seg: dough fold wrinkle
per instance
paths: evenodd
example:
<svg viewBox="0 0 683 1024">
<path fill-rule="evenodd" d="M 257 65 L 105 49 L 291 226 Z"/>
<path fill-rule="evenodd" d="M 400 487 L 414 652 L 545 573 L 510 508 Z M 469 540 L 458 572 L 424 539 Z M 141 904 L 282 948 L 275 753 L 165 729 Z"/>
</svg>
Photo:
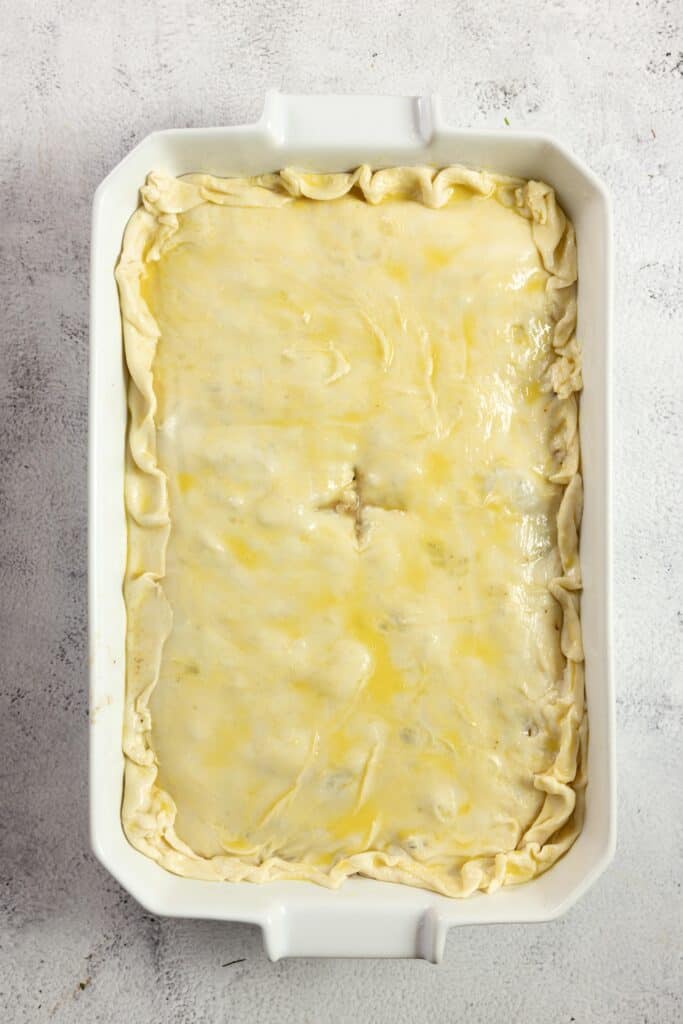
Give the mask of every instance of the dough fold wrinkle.
<svg viewBox="0 0 683 1024">
<path fill-rule="evenodd" d="M 587 739 L 579 595 L 582 588 L 579 537 L 583 498 L 578 431 L 578 394 L 582 388 L 580 348 L 576 338 L 577 261 L 575 232 L 549 185 L 455 167 L 409 167 L 378 170 L 363 165 L 351 173 L 317 174 L 290 168 L 249 179 L 221 179 L 198 173 L 179 179 L 152 172 L 141 190 L 142 204 L 127 226 L 117 273 L 129 381 L 125 495 L 128 523 L 128 557 L 124 591 L 127 613 L 127 687 L 123 740 L 126 768 L 121 822 L 132 845 L 173 873 L 200 879 L 263 882 L 275 879 L 306 879 L 334 889 L 352 874 L 419 886 L 457 898 L 525 881 L 546 870 L 569 849 L 582 827 Z M 315 807 L 309 829 L 319 855 L 284 837 L 278 844 L 277 815 L 291 813 L 303 783 L 327 743 L 318 729 L 290 742 L 300 758 L 274 779 L 271 800 L 255 818 L 262 828 L 275 824 L 268 840 L 226 834 L 226 822 L 213 821 L 214 833 L 223 832 L 222 853 L 195 848 L 180 836 L 178 803 L 160 780 L 170 768 L 158 751 L 152 712 L 177 614 L 167 595 L 167 561 L 181 558 L 168 547 L 175 526 L 169 476 L 159 449 L 173 443 L 172 395 L 157 389 L 155 363 L 165 343 L 164 327 L 151 311 L 149 276 L 165 258 L 190 258 L 192 241 L 177 239 L 187 217 L 212 237 L 211 209 L 242 210 L 241 217 L 267 217 L 296 203 L 350 201 L 392 210 L 398 203 L 416 203 L 432 212 L 469 201 L 492 203 L 527 222 L 538 255 L 551 338 L 534 411 L 542 407 L 546 422 L 547 464 L 534 474 L 555 520 L 547 529 L 552 551 L 538 557 L 537 566 L 555 568 L 528 591 L 539 595 L 533 613 L 557 623 L 557 649 L 544 653 L 544 671 L 553 681 L 546 694 L 524 694 L 514 708 L 529 707 L 528 743 L 536 742 L 532 773 L 516 739 L 505 738 L 506 762 L 493 735 L 488 772 L 500 792 L 528 778 L 527 819 L 497 813 L 493 835 L 475 849 L 464 827 L 455 856 L 410 825 L 388 840 L 381 807 L 367 812 L 390 730 L 378 714 L 352 780 L 344 767 L 325 775 L 330 794 L 348 790 L 355 839 L 345 852 L 318 838 Z M 438 391 L 454 366 L 442 366 L 432 351 L 432 334 L 401 310 L 402 295 L 412 287 L 403 267 L 386 267 L 396 282 L 396 321 L 391 335 L 369 304 L 356 315 L 393 402 L 420 401 L 428 445 L 438 486 L 440 445 L 455 443 L 460 422 Z M 342 729 L 362 701 L 379 701 L 382 663 L 395 666 L 403 632 L 413 630 L 439 672 L 433 622 L 421 622 L 419 606 L 412 619 L 389 615 L 369 641 L 364 624 L 352 619 L 358 686 L 344 693 Z M 320 389 L 331 395 L 352 384 L 356 363 L 325 321 L 313 345 L 281 354 L 287 373 L 320 374 Z M 396 531 L 407 530 L 410 486 L 399 479 L 381 493 L 372 472 L 363 477 L 365 551 L 353 557 L 366 559 L 386 522 Z M 406 725 L 400 736 L 406 750 L 417 749 L 428 773 L 434 758 L 453 758 L 481 726 L 465 688 L 457 702 L 437 711 L 462 717 L 462 733 L 438 744 L 425 724 Z M 513 481 L 514 501 L 506 499 L 504 463 L 482 503 L 478 521 L 487 524 L 503 501 L 502 529 L 512 531 L 520 521 L 546 522 L 546 512 L 524 512 L 525 490 Z M 332 547 L 354 546 L 354 522 L 343 506 L 349 466 L 344 466 L 337 493 L 322 494 L 312 522 L 335 532 Z M 434 767 L 434 814 L 455 836 L 470 811 L 467 796 L 458 800 Z M 429 569 L 411 568 L 417 592 L 436 570 L 448 571 L 451 588 L 458 582 L 459 562 L 439 540 L 428 540 Z M 476 634 L 458 656 L 483 673 L 506 655 L 487 651 L 485 635 Z M 258 572 L 263 553 L 229 535 L 240 573 Z M 413 706 L 419 707 L 426 687 L 417 659 L 404 667 Z M 466 375 L 473 352 L 467 308 L 462 316 L 462 374 Z M 391 377 L 412 346 L 417 369 L 413 378 Z M 192 493 L 204 485 L 178 472 L 171 486 Z M 506 722 L 504 703 L 491 696 L 491 721 Z M 435 248 L 423 257 L 439 267 L 452 257 Z M 307 681 L 306 699 L 326 708 L 327 692 L 312 694 Z M 299 315 L 307 330 L 321 320 L 304 307 Z M 372 439 L 392 453 L 391 438 L 382 437 L 380 423 Z M 270 529 L 280 508 L 274 504 L 261 514 Z M 299 429 L 293 419 L 283 427 L 263 422 L 252 429 Z M 489 386 L 503 387 L 504 366 Z M 389 217 L 377 230 L 397 230 Z M 460 672 L 457 657 L 443 671 Z M 510 687 L 525 688 L 525 680 L 510 679 Z M 183 685 L 198 670 L 188 665 Z M 374 660 L 374 676 L 367 666 L 367 651 Z M 235 692 L 249 683 L 233 678 Z M 363 848 L 382 834 L 381 846 Z M 288 640 L 290 653 L 304 639 Z M 260 736 L 264 759 L 269 737 Z M 345 751 L 337 762 L 352 763 Z M 458 610 L 443 608 L 444 619 Z"/>
</svg>

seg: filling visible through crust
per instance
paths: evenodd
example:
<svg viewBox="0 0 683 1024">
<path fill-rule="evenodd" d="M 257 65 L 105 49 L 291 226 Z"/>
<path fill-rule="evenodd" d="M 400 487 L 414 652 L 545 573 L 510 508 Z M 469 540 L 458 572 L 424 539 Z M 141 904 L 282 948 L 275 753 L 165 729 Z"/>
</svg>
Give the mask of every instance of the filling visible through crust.
<svg viewBox="0 0 683 1024">
<path fill-rule="evenodd" d="M 150 174 L 126 233 L 117 271 L 130 382 L 126 485 L 129 540 L 125 592 L 128 621 L 123 825 L 132 844 L 174 873 L 198 878 L 259 881 L 299 877 L 335 887 L 353 873 L 418 885 L 455 897 L 526 880 L 551 866 L 574 842 L 582 823 L 587 724 L 584 711 L 578 537 L 582 499 L 577 428 L 580 356 L 576 338 L 576 258 L 574 233 L 549 186 L 455 168 L 361 168 L 351 174 L 318 175 L 288 170 L 247 180 Z"/>
</svg>

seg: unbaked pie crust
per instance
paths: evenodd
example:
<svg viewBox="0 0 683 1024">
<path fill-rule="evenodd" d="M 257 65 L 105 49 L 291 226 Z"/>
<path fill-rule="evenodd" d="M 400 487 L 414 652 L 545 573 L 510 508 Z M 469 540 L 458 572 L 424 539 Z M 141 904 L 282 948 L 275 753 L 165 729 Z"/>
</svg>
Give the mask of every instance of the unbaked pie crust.
<svg viewBox="0 0 683 1024">
<path fill-rule="evenodd" d="M 150 174 L 127 230 L 117 272 L 130 383 L 126 481 L 128 552 L 125 592 L 128 622 L 123 825 L 132 845 L 174 873 L 196 878 L 233 880 L 308 879 L 334 887 L 353 874 L 416 885 L 457 897 L 523 881 L 547 869 L 570 847 L 582 825 L 587 725 L 584 710 L 578 535 L 582 501 L 577 424 L 581 358 L 575 337 L 577 275 L 574 231 L 547 185 L 451 167 L 419 167 L 320 175 L 290 170 L 246 180 Z"/>
</svg>

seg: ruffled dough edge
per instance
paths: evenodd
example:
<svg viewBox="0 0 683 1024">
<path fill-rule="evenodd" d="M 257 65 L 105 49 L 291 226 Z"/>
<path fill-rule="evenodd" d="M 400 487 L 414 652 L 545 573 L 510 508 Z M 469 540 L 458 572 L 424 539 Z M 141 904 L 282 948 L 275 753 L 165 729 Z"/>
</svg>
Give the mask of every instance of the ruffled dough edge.
<svg viewBox="0 0 683 1024">
<path fill-rule="evenodd" d="M 173 873 L 200 879 L 262 882 L 278 879 L 306 879 L 334 889 L 353 873 L 422 887 L 453 897 L 466 897 L 478 890 L 493 892 L 502 885 L 523 882 L 547 870 L 572 844 L 582 828 L 586 779 L 587 727 L 579 604 L 580 583 L 579 532 L 583 501 L 578 428 L 578 394 L 582 387 L 580 350 L 575 336 L 577 264 L 575 232 L 548 184 L 475 171 L 461 166 L 392 168 L 374 171 L 365 164 L 350 173 L 320 174 L 291 169 L 247 179 L 222 179 L 198 173 L 179 179 L 152 172 L 141 190 L 142 204 L 127 225 L 116 275 L 120 296 L 125 354 L 129 375 L 129 419 L 125 485 L 128 532 L 128 557 L 124 588 L 127 615 L 127 685 L 123 733 L 125 768 L 122 823 L 132 845 Z M 253 865 L 229 854 L 203 858 L 180 839 L 175 830 L 176 807 L 170 795 L 156 784 L 157 766 L 152 743 L 149 698 L 158 680 L 163 644 L 171 629 L 172 613 L 162 589 L 170 524 L 166 477 L 156 462 L 155 395 L 151 370 L 160 331 L 141 295 L 140 280 L 146 261 L 158 260 L 178 228 L 178 215 L 204 203 L 259 207 L 280 206 L 302 197 L 320 201 L 334 200 L 353 190 L 373 205 L 389 197 L 418 201 L 435 210 L 447 204 L 457 186 L 494 199 L 531 221 L 532 236 L 549 277 L 546 286 L 553 323 L 554 358 L 548 374 L 553 393 L 551 453 L 556 467 L 549 480 L 564 486 L 557 516 L 557 544 L 563 573 L 548 588 L 562 610 L 561 645 L 565 666 L 556 704 L 560 744 L 552 769 L 534 779 L 536 788 L 546 795 L 538 815 L 514 850 L 471 859 L 450 870 L 435 868 L 416 859 L 402 849 L 356 853 L 327 870 L 274 857 Z"/>
</svg>

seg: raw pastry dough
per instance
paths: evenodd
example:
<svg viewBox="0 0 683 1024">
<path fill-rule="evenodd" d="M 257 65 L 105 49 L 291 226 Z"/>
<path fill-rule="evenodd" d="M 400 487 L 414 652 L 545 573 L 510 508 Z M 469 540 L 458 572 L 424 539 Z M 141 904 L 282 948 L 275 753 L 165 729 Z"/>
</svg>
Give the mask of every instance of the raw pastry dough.
<svg viewBox="0 0 683 1024">
<path fill-rule="evenodd" d="M 130 382 L 126 486 L 129 538 L 125 595 L 128 618 L 123 825 L 132 844 L 174 873 L 205 879 L 309 879 L 333 887 L 353 873 L 426 887 L 454 897 L 526 880 L 547 868 L 571 846 L 581 826 L 586 734 L 578 595 L 582 584 L 577 544 L 582 501 L 577 424 L 580 355 L 576 340 L 576 260 L 574 232 L 547 185 L 479 173 L 458 166 L 317 174 L 289 170 L 248 180 L 150 174 L 127 230 L 117 271 Z"/>
</svg>

